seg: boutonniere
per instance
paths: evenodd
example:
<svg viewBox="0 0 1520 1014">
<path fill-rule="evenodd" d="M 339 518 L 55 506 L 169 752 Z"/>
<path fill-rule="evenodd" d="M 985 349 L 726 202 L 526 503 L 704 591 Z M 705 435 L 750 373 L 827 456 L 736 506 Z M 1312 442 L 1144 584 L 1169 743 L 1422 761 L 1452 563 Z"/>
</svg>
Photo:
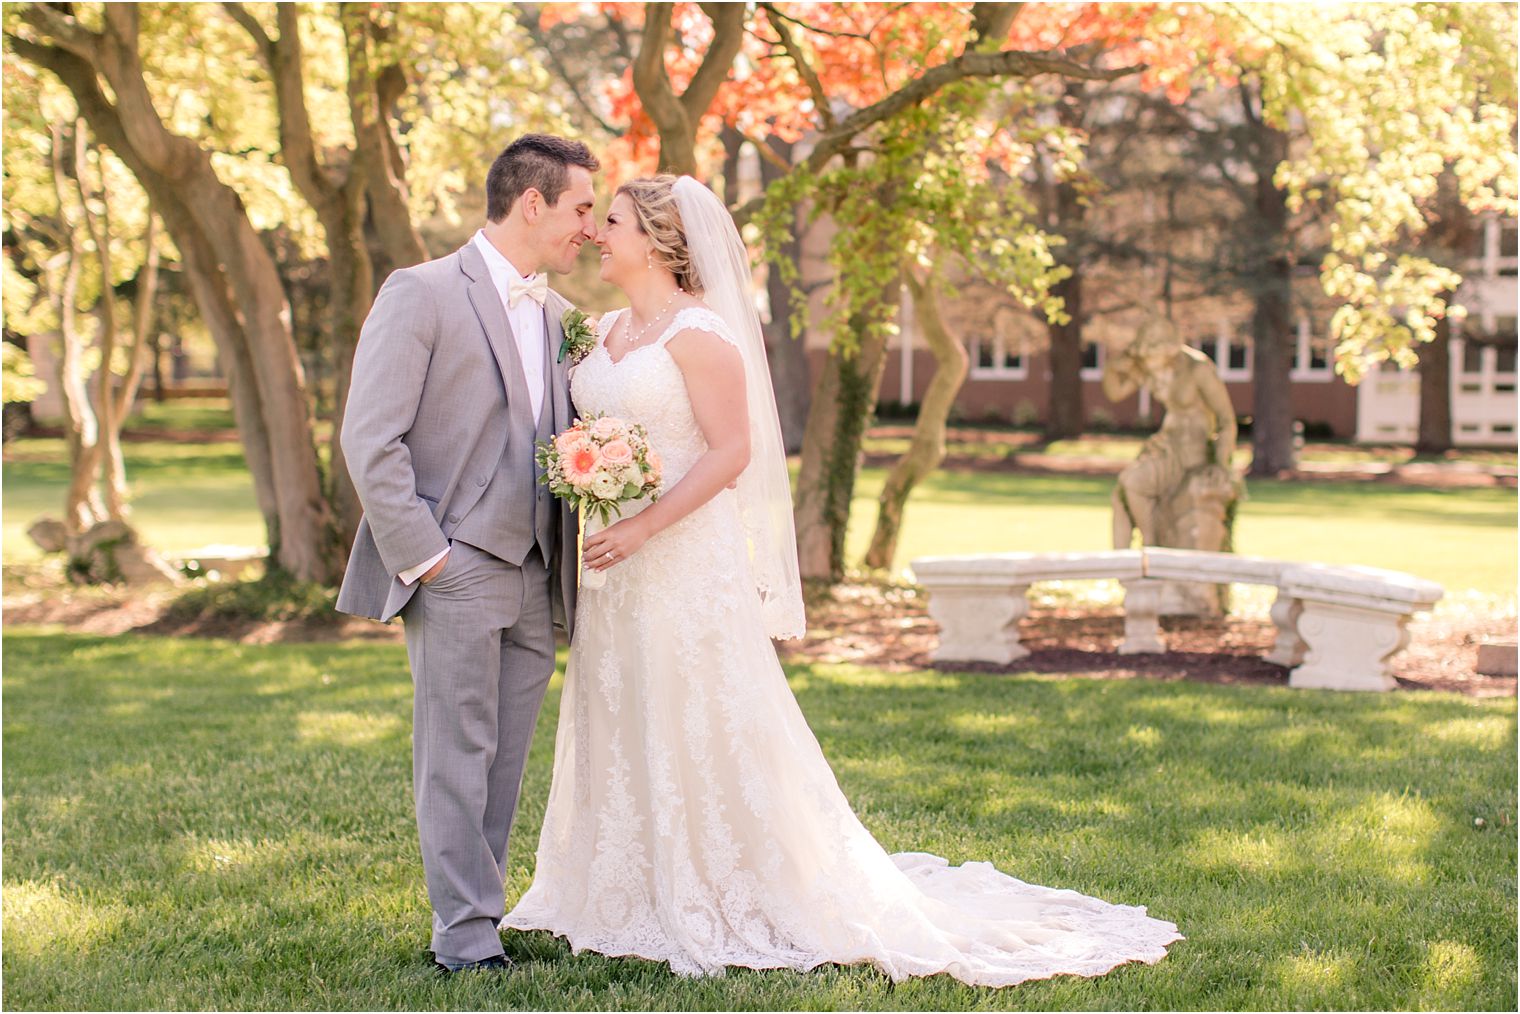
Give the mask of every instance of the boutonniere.
<svg viewBox="0 0 1520 1014">
<path fill-rule="evenodd" d="M 586 315 L 578 309 L 572 308 L 563 313 L 561 324 L 564 338 L 559 350 L 557 362 L 564 362 L 568 353 L 572 365 L 577 364 L 592 351 L 596 343 L 595 330 Z"/>
</svg>

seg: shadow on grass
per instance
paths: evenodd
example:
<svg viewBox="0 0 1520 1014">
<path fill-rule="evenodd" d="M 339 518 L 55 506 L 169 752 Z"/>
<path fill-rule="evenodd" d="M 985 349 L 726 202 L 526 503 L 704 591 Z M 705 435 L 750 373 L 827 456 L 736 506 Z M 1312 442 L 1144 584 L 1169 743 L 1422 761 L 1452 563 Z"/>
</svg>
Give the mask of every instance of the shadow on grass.
<svg viewBox="0 0 1520 1014">
<path fill-rule="evenodd" d="M 1002 991 L 974 990 L 942 977 L 892 987 L 871 968 L 825 968 L 809 974 L 735 971 L 720 979 L 680 980 L 659 964 L 579 955 L 546 933 L 506 935 L 519 971 L 505 979 L 435 980 L 425 953 L 428 921 L 410 795 L 410 683 L 400 645 L 250 645 L 142 637 L 98 638 L 10 631 L 5 638 L 5 982 L 12 1007 L 482 1008 L 497 1007 L 698 1009 L 1068 1007 L 1503 1007 L 1514 997 L 1514 719 L 1510 705 L 1432 695 L 1371 697 L 1254 688 L 935 673 L 890 674 L 844 666 L 796 666 L 788 672 L 799 699 L 860 816 L 889 850 L 932 850 L 955 861 L 988 860 L 1021 879 L 1090 892 L 1177 921 L 1189 939 L 1156 967 L 1131 966 L 1097 980 L 1062 979 Z M 542 714 L 509 857 L 508 899 L 526 889 L 547 790 L 558 683 Z"/>
</svg>

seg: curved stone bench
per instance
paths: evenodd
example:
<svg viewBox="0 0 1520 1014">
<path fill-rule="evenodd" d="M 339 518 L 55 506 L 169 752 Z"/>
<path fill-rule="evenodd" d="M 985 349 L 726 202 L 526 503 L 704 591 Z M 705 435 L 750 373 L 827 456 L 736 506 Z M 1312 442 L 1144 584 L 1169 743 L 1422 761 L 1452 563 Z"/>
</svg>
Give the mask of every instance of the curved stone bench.
<svg viewBox="0 0 1520 1014">
<path fill-rule="evenodd" d="M 1407 624 L 1413 613 L 1430 609 L 1444 594 L 1439 585 L 1403 573 L 1366 567 L 1304 563 L 1222 553 L 1149 547 L 1142 549 L 1080 553 L 1015 553 L 920 558 L 911 564 L 916 580 L 929 594 L 928 610 L 942 630 L 935 662 L 988 662 L 1005 666 L 1030 653 L 1019 641 L 1018 623 L 1028 612 L 1027 592 L 1030 584 L 1055 580 L 1118 579 L 1125 587 L 1125 638 L 1119 652 L 1129 654 L 1165 651 L 1158 632 L 1161 588 L 1167 580 L 1276 586 L 1279 593 L 1270 613 L 1278 632 L 1268 660 L 1291 669 L 1289 686 L 1381 691 L 1395 688 L 1389 660 L 1408 643 Z"/>
</svg>

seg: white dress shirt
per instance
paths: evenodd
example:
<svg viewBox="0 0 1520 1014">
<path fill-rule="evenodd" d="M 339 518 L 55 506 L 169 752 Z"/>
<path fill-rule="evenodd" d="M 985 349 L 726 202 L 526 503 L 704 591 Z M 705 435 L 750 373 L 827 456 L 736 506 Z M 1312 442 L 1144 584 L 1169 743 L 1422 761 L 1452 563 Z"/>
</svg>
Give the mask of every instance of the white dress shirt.
<svg viewBox="0 0 1520 1014">
<path fill-rule="evenodd" d="M 515 308 L 509 305 L 508 293 L 513 279 L 528 281 L 532 276 L 524 276 L 494 247 L 481 230 L 472 239 L 482 254 L 494 285 L 498 292 L 516 342 L 530 401 L 532 420 L 538 420 L 545 389 L 545 317 L 542 305 L 527 297 L 521 298 Z"/>
<path fill-rule="evenodd" d="M 515 308 L 510 305 L 508 296 L 513 280 L 528 281 L 532 276 L 524 277 L 489 241 L 481 229 L 472 237 L 487 266 L 493 285 L 498 293 L 516 343 L 530 400 L 531 416 L 536 421 L 542 408 L 545 386 L 545 317 L 542 305 L 527 297 L 521 298 Z M 407 585 L 412 584 L 449 553 L 448 548 L 428 560 L 399 574 L 400 580 Z"/>
</svg>

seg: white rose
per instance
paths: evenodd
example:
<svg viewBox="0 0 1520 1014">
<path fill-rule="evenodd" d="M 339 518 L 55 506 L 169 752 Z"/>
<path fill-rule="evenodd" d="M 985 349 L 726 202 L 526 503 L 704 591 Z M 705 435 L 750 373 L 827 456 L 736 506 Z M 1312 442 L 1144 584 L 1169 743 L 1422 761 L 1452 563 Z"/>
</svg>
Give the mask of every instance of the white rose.
<svg viewBox="0 0 1520 1014">
<path fill-rule="evenodd" d="M 642 485 L 643 481 L 643 471 L 635 461 L 627 465 L 622 469 L 621 476 L 621 480 L 626 484 Z"/>
<path fill-rule="evenodd" d="M 599 499 L 608 500 L 617 498 L 625 487 L 620 473 L 616 474 L 602 473 L 596 476 L 591 485 L 591 493 Z"/>
</svg>

